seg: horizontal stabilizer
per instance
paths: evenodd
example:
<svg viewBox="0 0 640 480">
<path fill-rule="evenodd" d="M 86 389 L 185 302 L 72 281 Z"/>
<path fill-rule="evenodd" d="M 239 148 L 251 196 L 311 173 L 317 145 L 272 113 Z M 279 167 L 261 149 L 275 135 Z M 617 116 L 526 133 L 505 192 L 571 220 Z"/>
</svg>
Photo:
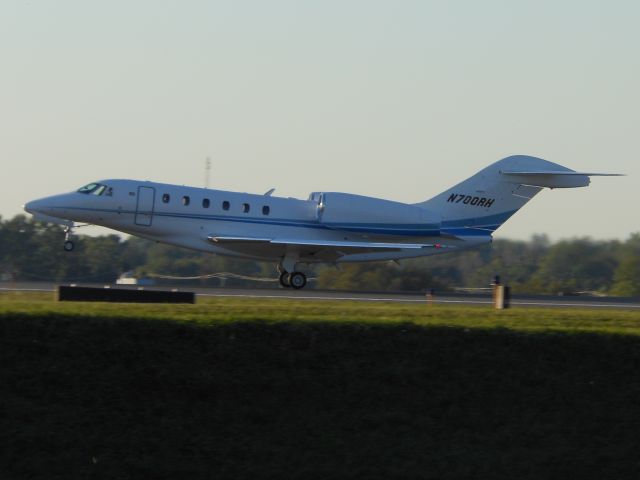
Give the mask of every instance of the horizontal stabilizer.
<svg viewBox="0 0 640 480">
<path fill-rule="evenodd" d="M 539 187 L 554 188 L 570 188 L 588 186 L 590 183 L 590 176 L 621 176 L 621 174 L 579 172 L 568 170 L 548 170 L 544 171 L 500 171 L 501 174 L 507 176 L 510 181 L 524 185 Z"/>
<path fill-rule="evenodd" d="M 503 171 L 499 173 L 501 173 L 504 175 L 565 175 L 602 176 L 624 176 L 624 174 L 602 173 L 581 172 L 569 171 L 527 171 L 529 172 L 521 171 Z"/>
</svg>

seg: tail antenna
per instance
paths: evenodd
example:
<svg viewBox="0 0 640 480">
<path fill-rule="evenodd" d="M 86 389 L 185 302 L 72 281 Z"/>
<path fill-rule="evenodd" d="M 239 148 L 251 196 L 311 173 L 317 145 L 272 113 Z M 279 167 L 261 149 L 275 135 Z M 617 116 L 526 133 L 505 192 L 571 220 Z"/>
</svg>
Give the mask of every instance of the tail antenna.
<svg viewBox="0 0 640 480">
<path fill-rule="evenodd" d="M 210 179 L 211 161 L 210 157 L 207 157 L 205 161 L 205 188 L 209 188 Z"/>
</svg>

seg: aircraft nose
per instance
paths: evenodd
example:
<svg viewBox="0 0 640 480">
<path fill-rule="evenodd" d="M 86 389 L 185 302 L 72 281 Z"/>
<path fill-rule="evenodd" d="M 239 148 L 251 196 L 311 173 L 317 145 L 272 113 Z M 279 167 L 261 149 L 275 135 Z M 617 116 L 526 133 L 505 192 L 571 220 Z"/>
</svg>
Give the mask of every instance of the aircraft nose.
<svg viewBox="0 0 640 480">
<path fill-rule="evenodd" d="M 49 223 L 54 223 L 68 225 L 72 223 L 72 221 L 69 217 L 69 212 L 65 206 L 68 202 L 66 193 L 62 195 L 56 195 L 35 200 L 30 201 L 23 205 L 23 209 L 32 215 L 34 220 Z"/>
<path fill-rule="evenodd" d="M 48 215 L 52 214 L 54 209 L 57 204 L 57 197 L 47 197 L 34 200 L 28 202 L 22 207 L 25 211 L 35 216 L 40 214 L 44 214 Z"/>
<path fill-rule="evenodd" d="M 27 203 L 23 205 L 23 209 L 27 212 L 31 214 L 33 214 L 37 212 L 41 206 L 41 200 L 35 200 L 33 201 L 27 202 Z"/>
</svg>

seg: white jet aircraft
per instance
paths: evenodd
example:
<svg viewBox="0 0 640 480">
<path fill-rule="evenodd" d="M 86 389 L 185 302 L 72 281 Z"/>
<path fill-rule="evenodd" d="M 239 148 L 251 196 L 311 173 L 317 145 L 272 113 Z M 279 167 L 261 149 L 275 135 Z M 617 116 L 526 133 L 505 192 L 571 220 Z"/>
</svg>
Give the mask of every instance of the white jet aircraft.
<svg viewBox="0 0 640 480">
<path fill-rule="evenodd" d="M 281 286 L 299 289 L 306 285 L 306 276 L 298 269 L 301 264 L 396 260 L 455 251 L 491 242 L 493 233 L 543 188 L 570 188 L 590 185 L 590 176 L 615 174 L 581 173 L 539 158 L 517 155 L 497 161 L 466 180 L 424 202 L 409 204 L 346 193 L 314 192 L 305 200 L 272 196 L 273 189 L 262 195 L 122 179 L 106 180 L 90 183 L 76 191 L 31 201 L 23 207 L 38 220 L 66 225 L 65 250 L 73 250 L 72 232 L 76 221 L 98 225 L 156 241 L 211 253 L 277 262 Z"/>
</svg>

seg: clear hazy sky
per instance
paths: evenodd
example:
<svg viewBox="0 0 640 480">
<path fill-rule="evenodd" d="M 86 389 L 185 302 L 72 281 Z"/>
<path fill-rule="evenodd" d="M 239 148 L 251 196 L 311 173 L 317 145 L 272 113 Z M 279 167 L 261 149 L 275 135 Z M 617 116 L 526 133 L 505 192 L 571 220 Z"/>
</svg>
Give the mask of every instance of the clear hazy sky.
<svg viewBox="0 0 640 480">
<path fill-rule="evenodd" d="M 272 1 L 0 0 L 0 213 L 5 219 L 21 212 L 21 205 L 30 199 L 74 189 L 90 181 L 105 178 L 134 178 L 202 186 L 206 156 L 212 159 L 211 187 L 261 193 L 276 186 L 276 194 L 306 198 L 310 190 L 344 191 L 410 202 L 423 201 L 498 159 L 515 153 L 539 156 L 577 170 L 627 173 L 625 178 L 595 178 L 590 188 L 544 191 L 500 230 L 496 238 L 526 238 L 535 233 L 547 233 L 554 239 L 578 236 L 623 239 L 640 229 L 640 153 L 640 1 L 496 1 L 331 1 Z"/>
</svg>

